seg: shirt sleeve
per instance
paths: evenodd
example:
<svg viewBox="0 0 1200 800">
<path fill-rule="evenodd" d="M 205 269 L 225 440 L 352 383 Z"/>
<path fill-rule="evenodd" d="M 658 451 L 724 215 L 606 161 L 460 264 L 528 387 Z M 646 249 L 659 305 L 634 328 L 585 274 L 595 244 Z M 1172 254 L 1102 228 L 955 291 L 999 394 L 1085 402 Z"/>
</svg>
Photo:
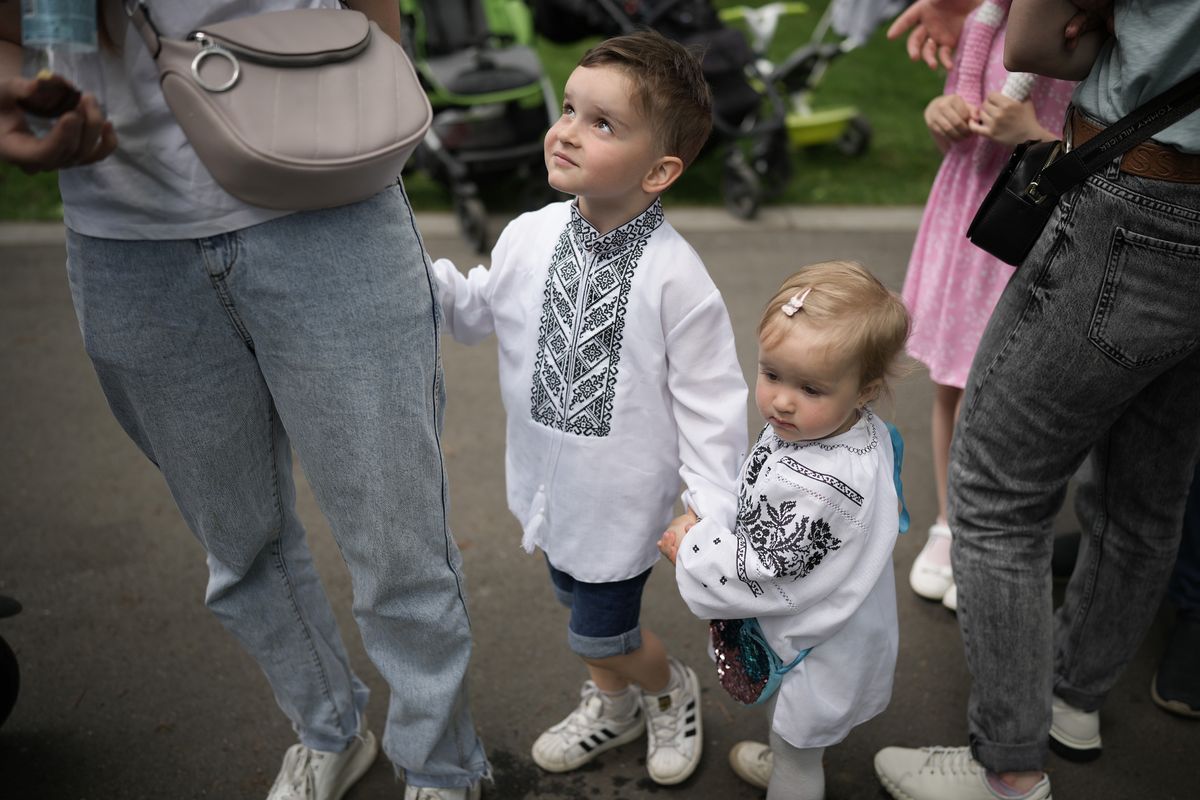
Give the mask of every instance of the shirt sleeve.
<svg viewBox="0 0 1200 800">
<path fill-rule="evenodd" d="M 875 585 L 883 569 L 890 568 L 896 530 L 870 530 L 859 515 L 852 514 L 815 485 L 832 477 L 814 472 L 812 479 L 799 473 L 772 480 L 770 495 L 753 494 L 740 510 L 737 528 L 733 533 L 708 520 L 700 521 L 685 537 L 677 559 L 676 579 L 682 596 L 694 614 L 705 619 L 794 616 L 795 622 L 788 627 L 808 646 L 825 640 L 845 624 Z"/>
<path fill-rule="evenodd" d="M 496 332 L 492 305 L 496 276 L 503 270 L 508 250 L 509 228 L 506 226 L 493 249 L 491 257 L 491 268 L 476 266 L 464 276 L 449 259 L 439 259 L 433 262 L 432 269 L 434 278 L 437 284 L 439 302 L 442 310 L 445 328 L 455 340 L 468 345 L 476 344 Z"/>
<path fill-rule="evenodd" d="M 736 354 L 732 328 L 725 305 L 718 291 L 714 290 L 667 333 L 667 378 L 677 430 L 682 479 L 686 486 L 682 501 L 701 518 L 711 518 L 725 528 L 732 527 L 736 510 L 736 491 L 738 470 L 747 447 L 746 424 L 747 389 Z"/>
</svg>

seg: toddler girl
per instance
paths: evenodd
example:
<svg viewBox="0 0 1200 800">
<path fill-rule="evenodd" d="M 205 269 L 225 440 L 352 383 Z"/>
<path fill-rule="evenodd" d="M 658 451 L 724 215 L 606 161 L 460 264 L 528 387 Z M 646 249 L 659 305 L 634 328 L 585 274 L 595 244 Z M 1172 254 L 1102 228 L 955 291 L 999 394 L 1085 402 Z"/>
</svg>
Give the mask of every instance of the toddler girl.
<svg viewBox="0 0 1200 800">
<path fill-rule="evenodd" d="M 949 74 L 944 94 L 929 102 L 924 119 L 944 159 L 931 189 L 906 276 L 902 295 L 913 316 L 913 334 L 908 344 L 908 354 L 927 365 L 935 387 L 931 429 L 939 514 L 910 572 L 910 585 L 918 595 L 957 607 L 950 562 L 950 530 L 946 523 L 946 487 L 950 440 L 968 371 L 988 319 L 1014 268 L 984 252 L 964 237 L 969 223 L 1013 148 L 1027 139 L 1057 139 L 1074 84 L 1026 73 L 1008 73 L 1003 66 L 1004 34 L 1010 0 L 985 0 L 965 23 L 954 69 Z"/>
<path fill-rule="evenodd" d="M 770 747 L 744 741 L 729 756 L 737 774 L 768 790 L 768 800 L 821 798 L 824 794 L 822 751 L 844 739 L 853 727 L 880 713 L 889 703 L 899 637 L 891 556 L 897 532 L 908 523 L 900 499 L 899 471 L 902 448 L 898 435 L 871 410 L 869 403 L 885 391 L 909 332 L 909 318 L 901 300 L 858 264 L 836 261 L 809 265 L 788 279 L 767 305 L 758 328 L 759 352 L 756 404 L 767 423 L 741 469 L 736 522 L 732 532 L 711 519 L 676 520 L 660 540 L 660 550 L 675 563 L 678 588 L 693 614 L 711 620 L 721 683 L 744 702 L 762 694 L 752 654 L 731 652 L 723 634 L 751 619 L 786 671 L 770 701 Z M 750 674 L 750 698 L 736 679 Z"/>
</svg>

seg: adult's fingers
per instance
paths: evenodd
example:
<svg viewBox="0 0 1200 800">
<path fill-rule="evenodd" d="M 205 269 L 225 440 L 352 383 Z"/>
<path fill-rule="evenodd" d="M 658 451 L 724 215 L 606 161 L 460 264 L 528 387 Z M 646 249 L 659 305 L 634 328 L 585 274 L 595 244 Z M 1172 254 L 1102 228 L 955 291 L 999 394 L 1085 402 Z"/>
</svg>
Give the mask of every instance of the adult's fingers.
<svg viewBox="0 0 1200 800">
<path fill-rule="evenodd" d="M 951 69 L 954 65 L 954 48 L 948 45 L 943 45 L 939 47 L 938 52 L 941 63 L 946 69 Z"/>
<path fill-rule="evenodd" d="M 102 160 L 112 153 L 118 145 L 118 139 L 111 121 L 105 121 L 102 125 L 99 137 L 92 150 L 77 161 L 77 165 L 82 166 Z"/>
<path fill-rule="evenodd" d="M 81 163 L 93 153 L 99 143 L 105 119 L 99 105 L 94 96 L 85 94 L 76 109 L 82 118 L 79 141 L 74 151 L 70 156 L 72 165 Z"/>
<path fill-rule="evenodd" d="M 915 61 L 921 60 L 921 54 L 923 46 L 928 37 L 928 33 L 926 29 L 923 25 L 918 24 L 912 31 L 906 41 L 906 49 L 910 60 Z"/>
<path fill-rule="evenodd" d="M 927 37 L 924 42 L 922 48 L 922 56 L 924 61 L 931 69 L 936 70 L 939 66 L 939 62 L 938 58 L 939 48 L 935 40 L 931 37 Z"/>
<path fill-rule="evenodd" d="M 889 27 L 886 33 L 887 39 L 895 39 L 918 23 L 920 16 L 920 10 L 910 5 L 907 9 L 896 18 Z"/>
</svg>

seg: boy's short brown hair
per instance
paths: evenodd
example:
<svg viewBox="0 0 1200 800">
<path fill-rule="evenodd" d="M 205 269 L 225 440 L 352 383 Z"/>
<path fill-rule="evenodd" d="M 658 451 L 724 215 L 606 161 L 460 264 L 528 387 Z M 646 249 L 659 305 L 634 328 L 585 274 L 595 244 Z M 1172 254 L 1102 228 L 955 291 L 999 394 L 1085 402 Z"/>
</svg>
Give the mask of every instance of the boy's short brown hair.
<svg viewBox="0 0 1200 800">
<path fill-rule="evenodd" d="M 656 142 L 663 154 L 679 157 L 686 167 L 692 163 L 707 140 L 712 128 L 712 96 L 702 71 L 700 58 L 696 53 L 652 30 L 644 30 L 608 39 L 587 51 L 578 63 L 578 67 L 617 66 L 627 75 L 634 87 L 634 95 L 641 112 L 652 128 Z"/>
</svg>

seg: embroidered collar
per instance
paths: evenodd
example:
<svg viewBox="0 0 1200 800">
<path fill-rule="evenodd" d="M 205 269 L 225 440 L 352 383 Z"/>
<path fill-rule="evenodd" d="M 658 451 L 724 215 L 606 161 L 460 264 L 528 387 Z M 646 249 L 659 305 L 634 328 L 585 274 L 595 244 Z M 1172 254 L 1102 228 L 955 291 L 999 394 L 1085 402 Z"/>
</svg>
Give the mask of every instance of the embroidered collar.
<svg viewBox="0 0 1200 800">
<path fill-rule="evenodd" d="M 860 418 L 850 429 L 839 435 L 825 439 L 790 442 L 782 439 L 766 426 L 764 432 L 769 432 L 769 437 L 774 443 L 775 449 L 802 450 L 814 447 L 827 451 L 831 451 L 843 448 L 856 455 L 862 455 L 872 450 L 877 446 L 878 438 L 875 421 L 877 419 L 870 407 L 865 407 Z"/>
<path fill-rule="evenodd" d="M 664 222 L 664 214 L 660 199 L 656 198 L 652 204 L 634 219 L 602 235 L 579 212 L 577 199 L 570 204 L 570 218 L 569 229 L 575 246 L 580 252 L 606 260 L 622 251 L 638 240 L 647 237 L 657 229 Z"/>
</svg>

